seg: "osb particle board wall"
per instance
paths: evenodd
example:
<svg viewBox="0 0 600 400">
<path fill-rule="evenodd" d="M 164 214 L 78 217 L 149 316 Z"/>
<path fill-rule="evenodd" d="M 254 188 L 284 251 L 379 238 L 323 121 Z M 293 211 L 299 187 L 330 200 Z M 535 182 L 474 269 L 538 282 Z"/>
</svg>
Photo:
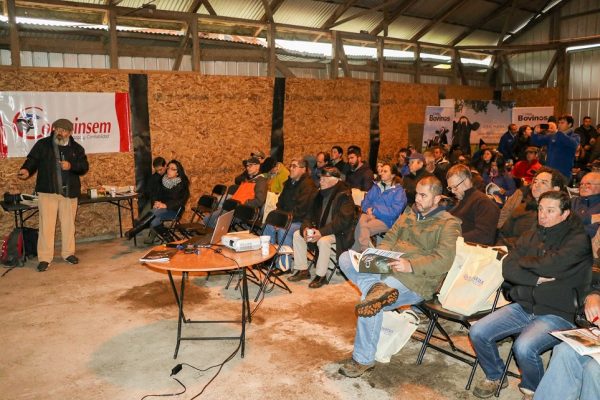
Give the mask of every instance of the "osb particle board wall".
<svg viewBox="0 0 600 400">
<path fill-rule="evenodd" d="M 285 141 L 284 158 L 287 162 L 292 157 L 314 154 L 320 151 L 329 151 L 333 145 L 341 145 L 345 152 L 347 147 L 354 144 L 361 147 L 363 154 L 363 159 L 368 160 L 369 144 L 370 98 L 370 81 L 349 79 L 327 80 L 319 80 L 287 78 L 286 82 L 284 114 L 284 135 Z"/>
<path fill-rule="evenodd" d="M 379 158 L 392 158 L 399 149 L 408 145 L 408 128 L 410 124 L 424 124 L 425 106 L 439 104 L 438 93 L 438 86 L 432 85 L 383 82 L 381 86 L 380 107 L 380 139 Z"/>
<path fill-rule="evenodd" d="M 128 92 L 128 73 L 97 72 L 93 71 L 73 72 L 38 70 L 15 70 L 3 68 L 0 73 L 0 91 L 100 92 Z M 133 163 L 133 153 L 107 153 L 88 155 L 91 170 L 82 179 L 82 188 L 95 187 L 101 184 L 124 186 L 134 184 Z M 78 239 L 82 238 L 109 235 L 113 235 L 119 231 L 116 222 L 116 208 L 106 204 L 95 204 L 80 207 L 77 218 L 77 230 L 76 235 Z M 31 193 L 35 185 L 35 176 L 23 182 L 17 179 L 15 174 L 24 161 L 24 158 L 8 158 L 0 161 L 0 194 L 13 188 L 25 193 Z M 4 213 L 0 218 L 0 234 L 4 234 L 10 231 L 13 226 L 12 214 Z M 37 227 L 37 219 L 34 217 L 29 224 Z M 128 218 L 124 218 L 124 226 L 128 226 Z"/>
<path fill-rule="evenodd" d="M 149 103 L 152 155 L 181 161 L 191 182 L 191 202 L 195 202 L 202 193 L 209 192 L 213 185 L 218 183 L 233 184 L 233 178 L 243 171 L 242 160 L 248 158 L 252 149 L 260 149 L 268 153 L 270 149 L 273 87 L 275 80 L 268 78 L 215 76 L 203 76 L 185 73 L 151 73 L 149 77 L 148 99 Z"/>
<path fill-rule="evenodd" d="M 509 101 L 514 100 L 517 107 L 542 106 L 553 106 L 555 115 L 560 114 L 559 103 L 559 92 L 558 88 L 537 88 L 533 89 L 519 89 L 502 92 L 502 100 Z"/>
</svg>

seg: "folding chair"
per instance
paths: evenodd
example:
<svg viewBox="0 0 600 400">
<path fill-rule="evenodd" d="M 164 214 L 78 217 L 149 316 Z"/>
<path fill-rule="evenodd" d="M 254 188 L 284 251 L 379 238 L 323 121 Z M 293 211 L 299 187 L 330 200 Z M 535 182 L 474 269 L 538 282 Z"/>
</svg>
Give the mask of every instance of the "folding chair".
<svg viewBox="0 0 600 400">
<path fill-rule="evenodd" d="M 192 212 L 193 212 L 189 223 L 194 223 L 194 219 L 199 216 L 200 222 L 208 214 L 212 213 L 216 208 L 218 204 L 219 200 L 216 196 L 212 195 L 202 195 L 198 200 L 196 206 L 191 208 Z"/>
<path fill-rule="evenodd" d="M 180 207 L 177 212 L 175 217 L 170 220 L 163 220 L 160 225 L 155 227 L 151 228 L 159 239 L 161 243 L 167 243 L 183 239 L 185 239 L 176 233 L 179 229 L 178 225 L 185 209 L 184 207 Z"/>
<path fill-rule="evenodd" d="M 256 233 L 254 230 L 258 220 L 259 214 L 259 209 L 248 205 L 238 204 L 235 208 L 233 221 L 232 224 L 232 229 L 238 231 L 245 230 Z"/>
<path fill-rule="evenodd" d="M 279 235 L 280 232 L 276 230 L 276 235 L 275 239 L 276 245 L 276 254 L 268 265 L 263 265 L 262 271 L 263 269 L 264 276 L 254 301 L 257 302 L 260 296 L 263 291 L 267 293 L 273 290 L 274 286 L 277 286 L 292 293 L 291 289 L 288 286 L 279 276 L 277 273 L 278 269 L 276 267 L 282 245 L 289 232 L 292 222 L 292 214 L 281 210 L 273 210 L 268 214 L 262 230 L 263 235 L 267 226 L 278 228 L 283 230 L 283 235 Z M 266 289 L 270 282 L 272 288 Z"/>
<path fill-rule="evenodd" d="M 332 243 L 331 247 L 332 251 L 332 255 L 329 260 L 330 262 L 328 268 L 327 284 L 329 284 L 332 278 L 335 273 L 342 273 L 337 259 L 336 250 L 336 245 Z M 316 263 L 319 256 L 319 251 L 317 245 L 310 242 L 307 247 L 307 252 L 312 256 L 312 260 L 309 262 L 308 269 L 310 270 L 311 267 L 316 266 Z"/>
<path fill-rule="evenodd" d="M 465 390 L 469 390 L 479 362 L 476 354 L 470 353 L 457 347 L 449 335 L 439 323 L 439 319 L 455 322 L 459 324 L 468 330 L 470 329 L 472 322 L 476 321 L 495 311 L 501 292 L 501 288 L 497 288 L 495 298 L 491 310 L 482 311 L 468 316 L 457 313 L 444 308 L 438 300 L 436 292 L 433 299 L 419 303 L 415 306 L 429 318 L 429 322 L 416 363 L 419 366 L 422 362 L 427 348 L 431 348 L 467 364 L 472 367 Z M 451 350 L 432 344 L 431 337 L 444 341 L 449 345 Z M 443 337 L 436 336 L 433 334 L 436 327 Z"/>
</svg>

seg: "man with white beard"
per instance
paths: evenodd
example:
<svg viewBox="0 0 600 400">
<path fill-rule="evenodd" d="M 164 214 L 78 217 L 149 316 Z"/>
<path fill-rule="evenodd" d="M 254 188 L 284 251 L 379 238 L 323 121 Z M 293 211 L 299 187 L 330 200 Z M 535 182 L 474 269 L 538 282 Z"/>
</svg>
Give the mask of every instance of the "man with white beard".
<svg viewBox="0 0 600 400">
<path fill-rule="evenodd" d="M 39 224 L 39 235 L 37 249 L 39 263 L 37 267 L 39 272 L 45 271 L 54 257 L 54 239 L 57 214 L 60 219 L 61 231 L 61 257 L 70 264 L 76 264 L 80 261 L 75 255 L 75 219 L 79 195 L 81 190 L 80 177 L 88 172 L 89 166 L 84 148 L 72 138 L 73 126 L 72 122 L 66 119 L 59 119 L 52 124 L 52 131 L 51 135 L 37 141 L 29 153 L 18 174 L 19 179 L 26 180 L 37 172 L 36 184 L 35 189 L 38 194 Z"/>
</svg>

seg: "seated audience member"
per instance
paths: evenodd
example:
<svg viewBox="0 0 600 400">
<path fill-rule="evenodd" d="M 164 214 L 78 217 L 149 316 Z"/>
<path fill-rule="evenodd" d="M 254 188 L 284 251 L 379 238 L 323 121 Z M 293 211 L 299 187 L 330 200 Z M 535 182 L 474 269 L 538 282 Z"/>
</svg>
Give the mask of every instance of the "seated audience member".
<svg viewBox="0 0 600 400">
<path fill-rule="evenodd" d="M 318 247 L 318 257 L 316 263 L 316 275 L 309 285 L 310 288 L 319 288 L 326 283 L 326 275 L 333 244 L 335 244 L 337 256 L 351 247 L 354 239 L 355 213 L 355 208 L 352 197 L 351 190 L 347 184 L 341 180 L 341 173 L 334 167 L 325 167 L 322 171 L 320 182 L 320 190 L 302 222 L 301 228 L 294 233 L 293 238 L 294 264 L 294 274 L 287 279 L 293 282 L 311 278 L 308 268 L 307 248 L 310 243 Z"/>
<path fill-rule="evenodd" d="M 519 131 L 517 137 L 517 144 L 515 152 L 517 159 L 515 162 L 525 160 L 526 158 L 526 152 L 529 147 L 531 147 L 531 137 L 533 130 L 530 125 L 524 125 L 519 128 Z"/>
<path fill-rule="evenodd" d="M 371 236 L 388 231 L 403 211 L 407 203 L 405 191 L 393 173 L 389 164 L 385 163 L 381 169 L 381 179 L 369 190 L 361 204 L 362 212 L 355 230 L 354 239 L 354 250 L 361 252 L 369 247 Z"/>
<path fill-rule="evenodd" d="M 519 130 L 516 124 L 509 124 L 507 131 L 502 135 L 498 148 L 498 152 L 502 155 L 505 160 L 509 160 L 510 159 L 515 160 L 517 157 L 517 152 L 518 134 Z"/>
<path fill-rule="evenodd" d="M 489 149 L 484 149 L 481 154 L 481 157 L 476 161 L 474 161 L 472 166 L 477 170 L 482 177 L 489 174 L 491 167 L 492 162 L 495 158 L 494 153 Z"/>
<path fill-rule="evenodd" d="M 586 231 L 590 237 L 594 237 L 600 225 L 600 173 L 596 172 L 590 172 L 583 176 L 579 186 L 579 196 L 572 199 L 572 212 L 580 217 L 584 225 Z"/>
<path fill-rule="evenodd" d="M 561 342 L 548 332 L 573 328 L 577 309 L 573 293 L 586 293 L 591 282 L 592 270 L 592 258 L 591 245 L 580 220 L 570 214 L 570 199 L 566 192 L 550 191 L 541 195 L 538 208 L 538 227 L 522 235 L 517 242 L 516 246 L 503 261 L 503 273 L 505 284 L 509 285 L 509 297 L 513 302 L 488 315 L 474 324 L 470 331 L 470 338 L 486 378 L 477 384 L 473 392 L 476 397 L 487 398 L 495 392 L 504 368 L 504 363 L 498 352 L 497 342 L 509 336 L 517 336 L 512 346 L 516 361 L 521 371 L 521 381 L 519 388 L 524 395 L 524 399 L 531 399 L 542 377 L 544 369 L 541 354 Z"/>
<path fill-rule="evenodd" d="M 467 166 L 457 164 L 449 169 L 447 177 L 448 188 L 458 200 L 458 204 L 449 212 L 462 221 L 462 231 L 465 241 L 475 243 L 490 245 L 494 244 L 496 239 L 496 228 L 499 216 L 500 210 L 492 200 L 473 186 L 473 181 L 471 172 Z"/>
<path fill-rule="evenodd" d="M 574 160 L 575 152 L 579 143 L 579 136 L 573 132 L 573 118 L 569 114 L 559 117 L 558 126 L 552 122 L 548 122 L 549 128 L 546 132 L 542 132 L 538 124 L 535 128 L 531 139 L 531 143 L 536 146 L 547 146 L 546 166 L 559 170 L 566 178 L 570 178 Z"/>
<path fill-rule="evenodd" d="M 260 174 L 260 161 L 255 156 L 243 161 L 246 171 L 235 179 L 237 183 L 240 178 L 237 190 L 233 194 L 231 198 L 238 201 L 241 204 L 257 208 L 261 210 L 266 201 L 267 193 L 267 179 L 264 174 Z M 208 226 L 213 227 L 222 211 L 220 208 L 204 218 L 204 223 Z"/>
<path fill-rule="evenodd" d="M 416 187 L 419 180 L 426 176 L 431 176 L 433 175 L 426 170 L 425 161 L 425 157 L 421 154 L 417 152 L 413 152 L 408 159 L 408 163 L 409 173 L 403 177 L 402 184 L 406 194 L 408 206 L 412 206 L 415 201 L 416 191 Z"/>
<path fill-rule="evenodd" d="M 542 167 L 538 171 L 530 186 L 525 186 L 520 190 L 515 192 L 507 201 L 501 212 L 500 219 L 504 219 L 504 223 L 499 227 L 497 244 L 507 246 L 511 251 L 514 247 L 517 239 L 527 231 L 535 227 L 537 220 L 537 207 L 540 196 L 544 193 L 550 191 L 558 191 L 565 190 L 565 180 L 561 173 L 548 167 Z M 503 215 L 506 207 L 507 213 Z"/>
<path fill-rule="evenodd" d="M 408 163 L 407 165 L 408 149 L 406 148 L 401 148 L 396 155 L 397 160 L 395 165 L 393 166 L 395 171 L 394 172 L 397 176 L 404 177 L 409 173 Z"/>
<path fill-rule="evenodd" d="M 320 170 L 326 166 L 330 164 L 330 157 L 328 153 L 324 152 L 318 152 L 315 158 L 315 165 L 313 169 L 312 167 L 311 177 L 316 186 L 318 186 L 320 178 Z"/>
<path fill-rule="evenodd" d="M 488 148 L 487 144 L 482 139 L 479 140 L 478 150 L 475 151 L 471 157 L 470 161 L 472 165 L 476 165 L 482 157 L 484 151 L 489 149 Z M 461 153 L 469 156 L 470 153 Z"/>
<path fill-rule="evenodd" d="M 516 189 L 516 184 L 513 177 L 510 172 L 506 171 L 504 159 L 500 156 L 497 156 L 492 162 L 491 167 L 488 174 L 483 176 L 484 183 L 486 186 L 491 183 L 495 184 L 496 186 L 500 188 L 501 193 L 499 194 L 501 203 L 498 204 L 503 204 L 505 199 L 513 194 Z"/>
<path fill-rule="evenodd" d="M 293 235 L 299 228 L 307 213 L 311 207 L 318 190 L 307 171 L 307 162 L 303 159 L 299 158 L 295 158 L 291 160 L 290 169 L 290 175 L 284 186 L 277 203 L 277 209 L 292 213 L 293 218 L 292 224 L 283 244 L 288 246 L 292 246 Z M 264 234 L 271 236 L 271 242 L 275 244 L 275 233 L 276 229 L 271 226 L 266 226 Z"/>
<path fill-rule="evenodd" d="M 179 209 L 184 208 L 190 196 L 189 187 L 189 180 L 181 163 L 176 160 L 171 160 L 167 165 L 166 172 L 163 176 L 150 212 L 155 216 L 149 223 L 149 227 L 154 228 L 158 226 L 165 220 L 169 220 L 175 218 Z M 129 240 L 146 227 L 147 223 L 142 223 L 133 227 L 125 234 Z M 145 241 L 146 244 L 150 244 L 154 241 L 156 234 L 152 229 L 149 236 Z"/>
<path fill-rule="evenodd" d="M 366 192 L 373 186 L 374 176 L 373 172 L 367 164 L 363 162 L 362 158 L 361 149 L 357 146 L 349 146 L 347 154 L 348 164 L 350 168 L 346 175 L 346 182 L 351 188 L 355 188 Z"/>
<path fill-rule="evenodd" d="M 554 347 L 550 364 L 535 392 L 534 400 L 595 400 L 600 399 L 600 363 L 592 357 L 580 355 L 566 343 Z M 585 316 L 588 321 L 597 321 L 592 324 L 600 328 L 600 283 L 596 282 L 592 287 L 592 292 L 588 294 L 584 302 Z"/>
<path fill-rule="evenodd" d="M 378 248 L 386 250 L 398 251 L 404 253 L 401 259 L 392 263 L 393 273 L 383 275 L 357 272 L 352 265 L 349 253 L 344 253 L 340 259 L 340 266 L 345 275 L 359 288 L 362 294 L 361 301 L 356 307 L 358 317 L 352 357 L 344 362 L 338 373 L 351 378 L 358 377 L 374 367 L 376 350 L 382 323 L 384 310 L 392 310 L 402 305 L 416 304 L 433 295 L 440 281 L 450 268 L 455 257 L 457 236 L 461 233 L 459 220 L 451 215 L 438 204 L 442 197 L 442 187 L 438 179 L 429 175 L 418 182 L 416 201 L 413 207 L 408 207 L 387 233 Z"/>
<path fill-rule="evenodd" d="M 328 166 L 336 167 L 342 176 L 342 178 L 346 176 L 350 168 L 348 164 L 343 160 L 343 150 L 341 146 L 335 146 L 331 147 L 331 153 L 330 160 Z"/>
<path fill-rule="evenodd" d="M 534 146 L 531 146 L 526 148 L 525 155 L 525 159 L 517 162 L 512 171 L 512 175 L 516 178 L 520 179 L 526 184 L 530 184 L 537 170 L 539 170 L 542 166 L 538 159 L 538 148 Z"/>
<path fill-rule="evenodd" d="M 153 169 L 153 173 L 148 180 L 142 191 L 143 196 L 145 204 L 142 209 L 139 215 L 144 215 L 151 210 L 153 203 L 156 198 L 159 189 L 162 183 L 162 179 L 166 171 L 166 160 L 162 157 L 155 157 L 152 163 Z"/>
<path fill-rule="evenodd" d="M 286 180 L 288 179 L 290 172 L 285 165 L 280 162 L 275 161 L 272 157 L 268 157 L 262 165 L 261 168 L 268 169 L 267 177 L 268 181 L 268 191 L 278 194 L 283 190 L 283 186 Z"/>
</svg>

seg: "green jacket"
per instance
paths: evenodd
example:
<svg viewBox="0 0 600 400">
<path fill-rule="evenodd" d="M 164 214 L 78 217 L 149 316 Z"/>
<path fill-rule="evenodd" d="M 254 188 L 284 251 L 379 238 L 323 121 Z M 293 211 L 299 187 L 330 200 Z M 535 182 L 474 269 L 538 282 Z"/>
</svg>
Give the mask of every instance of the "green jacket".
<svg viewBox="0 0 600 400">
<path fill-rule="evenodd" d="M 461 221 L 446 211 L 440 210 L 423 218 L 408 206 L 386 235 L 378 248 L 406 253 L 402 257 L 409 260 L 413 269 L 413 273 L 394 272 L 393 276 L 400 281 L 408 288 L 417 293 L 425 299 L 431 298 L 443 277 L 449 270 L 455 258 L 457 237 L 461 235 Z"/>
</svg>

